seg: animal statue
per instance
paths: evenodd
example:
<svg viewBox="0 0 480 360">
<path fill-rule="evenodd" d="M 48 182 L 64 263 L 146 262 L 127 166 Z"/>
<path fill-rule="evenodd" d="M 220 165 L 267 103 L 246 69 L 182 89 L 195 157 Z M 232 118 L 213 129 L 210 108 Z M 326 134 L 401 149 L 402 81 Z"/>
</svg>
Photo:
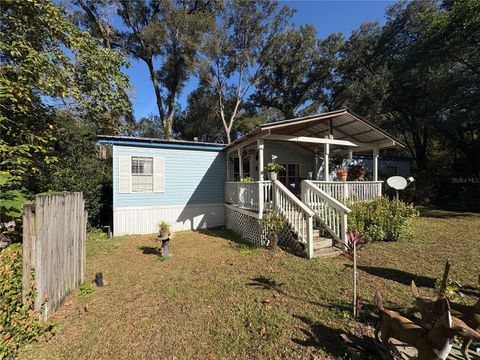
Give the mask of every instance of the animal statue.
<svg viewBox="0 0 480 360">
<path fill-rule="evenodd" d="M 445 360 L 450 352 L 453 345 L 454 335 L 459 335 L 480 340 L 480 334 L 469 327 L 462 321 L 452 316 L 447 298 L 442 300 L 442 314 L 440 318 L 431 329 L 426 329 L 416 324 L 412 321 L 404 317 L 397 312 L 384 308 L 383 301 L 378 291 L 375 296 L 374 300 L 379 312 L 379 320 L 375 327 L 375 338 L 386 345 L 392 337 L 416 348 L 418 352 L 418 360 Z"/>
<path fill-rule="evenodd" d="M 429 325 L 435 323 L 441 315 L 441 304 L 444 299 L 440 299 L 429 297 L 421 297 L 414 281 L 411 281 L 411 291 L 415 299 L 416 307 L 425 322 Z M 473 305 L 465 305 L 453 302 L 450 302 L 451 314 L 456 318 L 461 319 L 467 326 L 480 333 L 480 299 Z M 468 353 L 469 346 L 471 345 L 472 339 L 470 338 L 464 338 L 461 348 L 461 352 L 465 359 L 470 360 Z"/>
</svg>

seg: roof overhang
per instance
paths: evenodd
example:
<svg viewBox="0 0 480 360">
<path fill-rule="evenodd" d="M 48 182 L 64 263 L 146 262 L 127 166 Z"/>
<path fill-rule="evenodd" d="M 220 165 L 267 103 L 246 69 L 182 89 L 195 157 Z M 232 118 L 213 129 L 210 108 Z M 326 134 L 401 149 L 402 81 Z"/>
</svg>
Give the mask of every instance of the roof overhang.
<svg viewBox="0 0 480 360">
<path fill-rule="evenodd" d="M 348 110 L 339 110 L 326 113 L 292 119 L 271 123 L 263 124 L 251 132 L 228 145 L 225 149 L 229 152 L 239 148 L 247 146 L 260 139 L 267 139 L 299 143 L 310 150 L 315 151 L 323 144 L 329 144 L 332 150 L 343 148 L 352 148 L 356 151 L 364 151 L 376 148 L 382 149 L 396 147 L 406 147 L 403 143 L 384 130 Z"/>
<path fill-rule="evenodd" d="M 225 144 L 210 143 L 193 141 L 186 141 L 173 139 L 169 140 L 162 139 L 126 136 L 119 136 L 99 135 L 97 138 L 97 142 L 103 144 L 108 144 L 121 146 L 147 147 L 177 149 L 195 150 L 214 151 L 221 151 L 225 148 Z"/>
</svg>

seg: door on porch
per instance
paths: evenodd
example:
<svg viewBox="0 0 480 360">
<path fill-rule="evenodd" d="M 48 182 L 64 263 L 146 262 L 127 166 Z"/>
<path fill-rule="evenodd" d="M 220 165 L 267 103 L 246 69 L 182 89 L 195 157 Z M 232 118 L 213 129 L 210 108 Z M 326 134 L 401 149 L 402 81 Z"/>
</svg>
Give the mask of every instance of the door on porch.
<svg viewBox="0 0 480 360">
<path fill-rule="evenodd" d="M 299 197 L 301 194 L 301 181 L 306 178 L 305 173 L 304 175 L 305 170 L 305 166 L 303 164 L 293 163 L 282 163 L 282 166 L 286 169 L 280 171 L 278 175 L 278 180 L 290 190 L 294 194 Z"/>
</svg>

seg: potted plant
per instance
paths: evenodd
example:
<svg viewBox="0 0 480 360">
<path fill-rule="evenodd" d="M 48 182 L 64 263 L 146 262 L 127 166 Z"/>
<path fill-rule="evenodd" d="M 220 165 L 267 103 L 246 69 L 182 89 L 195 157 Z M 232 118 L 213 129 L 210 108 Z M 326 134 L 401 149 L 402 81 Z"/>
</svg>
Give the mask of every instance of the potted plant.
<svg viewBox="0 0 480 360">
<path fill-rule="evenodd" d="M 363 180 L 365 173 L 366 175 L 366 170 L 362 165 L 358 164 L 359 165 L 350 165 L 348 168 L 348 175 L 351 180 Z"/>
<path fill-rule="evenodd" d="M 336 169 L 337 177 L 338 177 L 340 181 L 346 181 L 347 179 L 348 173 L 346 169 L 342 168 L 338 168 Z"/>
<path fill-rule="evenodd" d="M 270 164 L 269 162 L 265 168 L 265 169 L 269 174 L 270 180 L 275 181 L 277 180 L 277 175 L 279 171 L 284 170 L 285 170 L 284 166 L 275 162 L 271 162 Z"/>
<path fill-rule="evenodd" d="M 160 227 L 160 231 L 159 231 L 161 239 L 162 238 L 166 238 L 170 236 L 171 235 L 170 226 L 167 222 L 163 221 L 162 221 L 159 226 Z"/>
</svg>

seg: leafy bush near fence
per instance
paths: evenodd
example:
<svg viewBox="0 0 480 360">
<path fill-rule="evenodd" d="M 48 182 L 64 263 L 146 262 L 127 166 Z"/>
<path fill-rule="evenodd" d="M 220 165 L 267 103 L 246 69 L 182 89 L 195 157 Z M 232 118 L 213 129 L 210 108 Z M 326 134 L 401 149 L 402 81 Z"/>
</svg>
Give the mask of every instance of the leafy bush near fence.
<svg viewBox="0 0 480 360">
<path fill-rule="evenodd" d="M 24 305 L 22 298 L 22 248 L 18 245 L 14 245 L 0 251 L 0 355 L 0 359 L 14 359 L 20 346 L 33 342 L 42 334 L 47 332 L 51 326 L 38 320 L 38 314 L 33 310 L 34 292 L 32 289 L 27 296 L 27 300 Z"/>
<path fill-rule="evenodd" d="M 365 237 L 367 241 L 394 241 L 399 239 L 400 237 L 410 235 L 412 230 L 412 219 L 419 215 L 418 211 L 413 205 L 397 200 L 390 200 L 386 197 L 380 197 L 364 202 L 358 202 L 350 206 L 351 212 L 348 217 L 348 226 L 350 231 L 358 231 L 361 236 Z"/>
</svg>

